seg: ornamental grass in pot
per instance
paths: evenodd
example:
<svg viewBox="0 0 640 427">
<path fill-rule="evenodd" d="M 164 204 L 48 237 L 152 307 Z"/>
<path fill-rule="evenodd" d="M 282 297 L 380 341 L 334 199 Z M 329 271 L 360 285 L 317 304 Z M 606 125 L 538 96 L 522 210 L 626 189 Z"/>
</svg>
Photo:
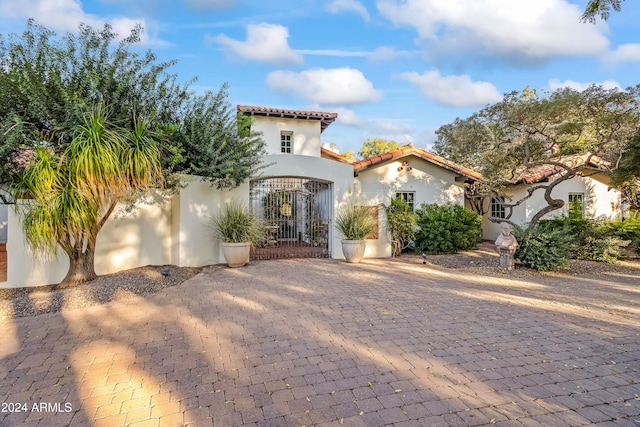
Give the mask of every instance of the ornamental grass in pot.
<svg viewBox="0 0 640 427">
<path fill-rule="evenodd" d="M 211 223 L 217 236 L 222 241 L 221 245 L 223 253 L 229 267 L 239 267 L 243 266 L 248 262 L 251 248 L 252 245 L 257 243 L 264 239 L 265 233 L 265 228 L 263 222 L 252 213 L 246 204 L 233 200 L 233 201 L 223 204 L 218 215 L 211 218 Z"/>
<path fill-rule="evenodd" d="M 343 235 L 344 239 L 341 241 L 343 254 L 347 263 L 357 263 L 361 261 L 364 256 L 366 245 L 365 239 L 374 229 L 376 225 L 376 221 L 371 212 L 371 207 L 358 205 L 352 203 L 341 208 L 338 212 L 335 220 L 338 231 Z"/>
</svg>

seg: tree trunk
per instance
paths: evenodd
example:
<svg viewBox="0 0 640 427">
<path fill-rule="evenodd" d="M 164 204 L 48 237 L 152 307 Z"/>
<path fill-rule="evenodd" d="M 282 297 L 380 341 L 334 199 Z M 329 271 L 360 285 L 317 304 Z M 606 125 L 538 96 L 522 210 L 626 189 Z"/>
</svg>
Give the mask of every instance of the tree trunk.
<svg viewBox="0 0 640 427">
<path fill-rule="evenodd" d="M 61 283 L 58 286 L 58 288 L 66 288 L 75 286 L 92 280 L 97 277 L 94 266 L 94 256 L 95 254 L 93 248 L 87 247 L 84 252 L 80 249 L 76 248 L 70 253 L 68 253 L 70 262 L 68 273 Z"/>
</svg>

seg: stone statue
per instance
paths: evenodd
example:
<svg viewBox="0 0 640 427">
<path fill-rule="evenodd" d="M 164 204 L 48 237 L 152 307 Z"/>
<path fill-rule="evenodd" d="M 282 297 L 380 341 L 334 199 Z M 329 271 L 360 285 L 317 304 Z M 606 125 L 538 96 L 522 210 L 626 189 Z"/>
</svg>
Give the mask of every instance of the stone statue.
<svg viewBox="0 0 640 427">
<path fill-rule="evenodd" d="M 514 254 L 519 244 L 515 238 L 511 233 L 511 229 L 507 226 L 505 226 L 495 242 L 496 248 L 500 256 L 500 266 L 508 270 L 512 270 L 514 267 Z"/>
</svg>

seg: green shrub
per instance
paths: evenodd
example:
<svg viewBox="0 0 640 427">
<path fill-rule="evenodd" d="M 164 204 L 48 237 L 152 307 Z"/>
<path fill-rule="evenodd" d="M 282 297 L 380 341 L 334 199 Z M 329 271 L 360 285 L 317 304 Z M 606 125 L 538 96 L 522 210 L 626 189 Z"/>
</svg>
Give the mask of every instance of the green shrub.
<svg viewBox="0 0 640 427">
<path fill-rule="evenodd" d="M 247 205 L 236 200 L 233 200 L 221 206 L 219 215 L 211 217 L 210 222 L 218 237 L 222 241 L 226 243 L 239 243 L 250 242 L 255 244 L 261 241 L 265 235 L 265 228 L 263 222 L 253 215 L 250 209 Z"/>
<path fill-rule="evenodd" d="M 466 250 L 475 248 L 481 236 L 481 216 L 458 205 L 452 205 L 422 204 L 416 213 L 418 227 L 415 237 L 416 248 L 421 251 L 432 253 L 452 253 L 462 250 Z"/>
<path fill-rule="evenodd" d="M 364 240 L 375 228 L 377 224 L 372 214 L 371 207 L 351 203 L 342 207 L 338 212 L 335 219 L 337 228 L 346 240 Z"/>
<path fill-rule="evenodd" d="M 387 222 L 387 228 L 391 236 L 392 248 L 392 252 L 394 256 L 400 255 L 403 250 L 409 247 L 415 238 L 416 220 L 416 215 L 410 205 L 400 198 L 392 199 L 390 206 L 386 208 Z"/>
<path fill-rule="evenodd" d="M 540 221 L 539 226 L 546 230 L 561 230 L 571 237 L 571 243 L 570 258 L 603 262 L 615 262 L 621 254 L 620 249 L 624 242 L 612 232 L 610 224 L 599 220 L 580 218 L 572 218 L 563 217 L 555 219 Z"/>
<path fill-rule="evenodd" d="M 521 227 L 515 227 L 512 232 L 519 244 L 514 257 L 528 267 L 541 271 L 556 270 L 568 267 L 569 263 L 570 252 L 572 245 L 572 236 L 567 233 L 565 229 L 548 227 L 538 224 L 531 231 Z"/>
<path fill-rule="evenodd" d="M 608 223 L 606 226 L 612 234 L 626 241 L 630 241 L 635 251 L 640 255 L 640 213 L 636 212 L 632 212 L 629 218 L 619 221 Z"/>
</svg>

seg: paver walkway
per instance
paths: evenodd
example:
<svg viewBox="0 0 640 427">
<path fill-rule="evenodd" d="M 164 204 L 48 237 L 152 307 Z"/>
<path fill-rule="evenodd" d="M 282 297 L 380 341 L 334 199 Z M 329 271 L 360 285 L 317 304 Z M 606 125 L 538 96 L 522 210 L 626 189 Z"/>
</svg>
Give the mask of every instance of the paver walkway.
<svg viewBox="0 0 640 427">
<path fill-rule="evenodd" d="M 271 426 L 417 426 L 480 425 L 519 426 L 640 425 L 640 274 L 579 278 L 552 277 L 535 283 L 522 278 L 470 276 L 422 265 L 419 260 L 398 260 L 372 260 L 356 266 L 330 260 L 291 260 L 259 262 L 241 269 L 213 268 L 183 284 L 144 298 L 136 298 L 87 309 L 0 322 L 0 426 L 139 426 L 233 426 L 248 425 Z"/>
</svg>

